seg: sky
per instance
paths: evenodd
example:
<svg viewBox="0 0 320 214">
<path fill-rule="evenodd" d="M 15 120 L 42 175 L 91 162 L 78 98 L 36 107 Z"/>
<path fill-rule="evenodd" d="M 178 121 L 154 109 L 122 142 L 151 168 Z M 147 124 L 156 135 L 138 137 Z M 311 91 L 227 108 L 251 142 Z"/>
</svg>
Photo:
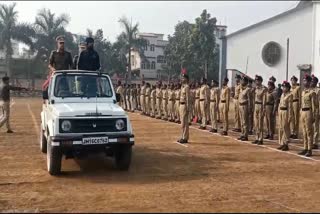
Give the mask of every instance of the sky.
<svg viewBox="0 0 320 214">
<path fill-rule="evenodd" d="M 226 25 L 228 34 L 265 19 L 283 12 L 296 6 L 299 1 L 18 1 L 16 8 L 18 11 L 18 21 L 23 22 L 34 22 L 38 10 L 42 8 L 48 8 L 53 12 L 57 14 L 66 13 L 70 15 L 71 20 L 67 28 L 71 32 L 76 33 L 85 34 L 87 27 L 95 31 L 101 27 L 105 37 L 112 42 L 115 41 L 117 35 L 121 33 L 122 29 L 118 21 L 120 17 L 125 16 L 134 23 L 138 22 L 140 32 L 149 32 L 165 34 L 165 40 L 168 34 L 174 33 L 174 26 L 180 21 L 186 20 L 192 22 L 200 15 L 203 9 L 207 9 L 210 14 L 218 20 L 217 24 Z M 10 4 L 14 1 L 1 1 L 1 3 Z"/>
</svg>

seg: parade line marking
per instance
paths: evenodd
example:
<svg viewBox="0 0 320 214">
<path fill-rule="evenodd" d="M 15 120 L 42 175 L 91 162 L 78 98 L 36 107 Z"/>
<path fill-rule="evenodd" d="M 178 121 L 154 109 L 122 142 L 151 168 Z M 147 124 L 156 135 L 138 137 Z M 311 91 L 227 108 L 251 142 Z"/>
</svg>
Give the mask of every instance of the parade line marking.
<svg viewBox="0 0 320 214">
<path fill-rule="evenodd" d="M 28 107 L 29 114 L 31 115 L 33 122 L 36 134 L 38 135 L 39 126 L 35 116 L 31 109 L 29 102 L 27 105 Z"/>
<path fill-rule="evenodd" d="M 268 149 L 274 151 L 282 153 L 284 153 L 295 156 L 301 158 L 314 161 L 316 162 L 320 162 L 320 160 L 315 159 L 313 158 L 300 155 L 287 151 L 283 151 L 270 147 L 269 147 L 265 145 L 256 145 L 249 142 L 243 141 L 241 141 L 237 139 L 230 136 L 224 136 L 217 133 L 211 133 L 207 131 L 209 130 L 201 130 L 197 128 L 192 125 L 188 127 L 191 129 L 192 129 L 203 132 L 208 134 L 212 134 L 218 136 L 228 138 L 236 141 L 242 144 L 244 143 L 251 146 L 260 147 Z M 182 146 L 188 147 L 188 146 L 181 144 L 177 142 L 174 143 L 181 145 Z M 172 125 L 181 126 L 181 125 L 175 123 L 171 123 Z M 151 120 L 154 118 L 150 118 L 145 116 L 147 119 Z M 144 116 L 138 113 L 135 113 L 141 116 Z M 160 121 L 169 123 L 166 121 L 160 120 Z M 296 147 L 298 146 L 295 146 L 291 145 L 291 146 Z"/>
</svg>

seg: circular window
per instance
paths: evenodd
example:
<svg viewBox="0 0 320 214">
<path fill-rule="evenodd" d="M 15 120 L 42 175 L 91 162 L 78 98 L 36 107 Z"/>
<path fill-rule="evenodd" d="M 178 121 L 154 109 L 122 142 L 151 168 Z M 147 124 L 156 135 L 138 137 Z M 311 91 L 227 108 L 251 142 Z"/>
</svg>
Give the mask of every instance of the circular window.
<svg viewBox="0 0 320 214">
<path fill-rule="evenodd" d="M 280 60 L 281 56 L 281 48 L 279 44 L 275 42 L 269 42 L 263 47 L 262 54 L 262 58 L 265 64 L 269 66 L 273 66 L 277 64 Z"/>
</svg>

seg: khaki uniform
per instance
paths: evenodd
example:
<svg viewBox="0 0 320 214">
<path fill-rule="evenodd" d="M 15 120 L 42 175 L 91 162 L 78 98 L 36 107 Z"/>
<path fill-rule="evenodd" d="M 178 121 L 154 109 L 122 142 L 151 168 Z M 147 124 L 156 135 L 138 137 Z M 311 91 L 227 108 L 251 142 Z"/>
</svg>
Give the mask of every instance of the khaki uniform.
<svg viewBox="0 0 320 214">
<path fill-rule="evenodd" d="M 278 112 L 279 118 L 279 144 L 282 145 L 288 145 L 290 136 L 290 123 L 293 118 L 293 95 L 290 93 L 283 94 L 281 95 Z"/>
<path fill-rule="evenodd" d="M 153 89 L 151 92 L 151 106 L 152 116 L 155 117 L 156 115 L 155 111 L 156 113 L 156 89 Z"/>
<path fill-rule="evenodd" d="M 123 88 L 120 84 L 120 87 L 119 85 L 116 91 L 116 93 L 120 94 L 120 100 L 119 104 L 123 109 L 124 105 L 124 99 Z"/>
<path fill-rule="evenodd" d="M 10 101 L 3 101 L 2 108 L 3 114 L 1 119 L 0 120 L 0 129 L 5 123 L 6 125 L 7 130 L 11 130 L 10 121 Z"/>
<path fill-rule="evenodd" d="M 255 101 L 254 120 L 254 127 L 256 136 L 256 140 L 262 142 L 263 140 L 263 125 L 264 113 L 265 109 L 264 109 L 266 101 L 266 94 L 267 90 L 265 87 L 261 86 L 255 88 Z"/>
<path fill-rule="evenodd" d="M 136 88 L 132 88 L 131 91 L 131 95 L 130 99 L 131 105 L 131 111 L 134 111 L 136 108 L 136 100 L 137 92 Z"/>
<path fill-rule="evenodd" d="M 175 97 L 175 91 L 170 89 L 168 91 L 168 114 L 169 120 L 174 121 L 175 117 L 174 116 L 175 114 L 174 113 Z"/>
<path fill-rule="evenodd" d="M 206 112 L 206 123 L 209 122 L 210 118 L 210 88 L 207 84 L 206 86 L 207 90 L 206 95 L 207 93 L 207 97 Z"/>
<path fill-rule="evenodd" d="M 180 101 L 181 89 L 177 89 L 175 92 L 175 99 L 176 97 L 175 102 L 175 109 L 176 115 L 175 113 L 176 117 L 176 122 L 181 121 L 179 109 L 180 109 Z"/>
<path fill-rule="evenodd" d="M 228 130 L 229 125 L 228 116 L 229 111 L 230 97 L 230 88 L 227 86 L 223 86 L 221 90 L 220 97 L 220 102 L 219 107 L 222 118 L 221 117 L 223 124 L 223 131 L 227 132 Z"/>
<path fill-rule="evenodd" d="M 277 91 L 275 90 L 271 91 L 267 91 L 266 95 L 265 112 L 265 118 L 267 130 L 267 135 L 269 136 L 273 136 L 275 132 L 275 128 L 276 124 L 275 122 L 276 118 L 275 110 L 276 110 L 278 100 L 277 96 Z"/>
<path fill-rule="evenodd" d="M 157 118 L 161 118 L 162 114 L 161 108 L 162 96 L 162 90 L 160 88 L 156 88 L 156 100 L 157 114 Z"/>
<path fill-rule="evenodd" d="M 200 88 L 196 88 L 195 93 L 195 108 L 194 106 L 195 110 L 195 115 L 198 119 L 198 121 L 201 117 L 200 110 L 200 99 L 199 101 L 200 97 Z"/>
<path fill-rule="evenodd" d="M 312 150 L 313 140 L 314 136 L 313 135 L 313 126 L 314 118 L 316 117 L 314 109 L 316 108 L 316 96 L 313 90 L 311 89 L 306 89 L 306 88 L 302 91 L 301 100 L 301 110 L 300 115 L 301 113 L 301 119 L 303 130 L 303 135 L 304 149 L 307 150 Z"/>
<path fill-rule="evenodd" d="M 181 120 L 182 131 L 182 135 L 181 139 L 186 140 L 190 139 L 189 138 L 189 123 L 188 119 L 189 105 L 189 97 L 190 95 L 189 88 L 188 84 L 183 84 L 181 88 L 180 99 L 179 111 Z"/>
<path fill-rule="evenodd" d="M 146 111 L 145 104 L 145 100 L 146 86 L 141 86 L 140 97 L 141 112 L 142 111 L 144 114 Z"/>
<path fill-rule="evenodd" d="M 150 99 L 151 93 L 151 88 L 149 87 L 146 88 L 145 99 L 145 111 L 147 112 L 145 112 L 148 116 L 150 113 L 151 105 L 150 101 L 152 100 Z"/>
<path fill-rule="evenodd" d="M 210 112 L 211 128 L 216 130 L 218 129 L 217 122 L 218 116 L 218 112 L 219 94 L 219 88 L 217 87 L 210 89 Z"/>
<path fill-rule="evenodd" d="M 195 100 L 195 91 L 196 90 L 192 89 L 190 91 L 190 102 L 189 109 L 190 107 L 189 112 L 189 121 L 191 121 L 194 116 L 194 112 Z"/>
<path fill-rule="evenodd" d="M 140 111 L 141 109 L 140 97 L 141 93 L 141 88 L 137 88 L 137 100 L 136 98 L 137 102 L 137 107 Z"/>
<path fill-rule="evenodd" d="M 313 88 L 313 90 L 315 94 L 316 99 L 315 103 L 315 107 L 313 115 L 315 115 L 313 126 L 314 134 L 313 143 L 314 145 L 318 145 L 319 141 L 319 111 L 320 93 L 320 89 L 318 88 Z"/>
<path fill-rule="evenodd" d="M 248 124 L 249 128 L 249 132 L 252 132 L 253 131 L 254 123 L 254 114 L 255 98 L 254 100 L 255 96 L 255 90 L 252 86 L 250 89 L 251 103 L 251 105 L 249 105 L 249 124 L 248 122 L 249 126 Z"/>
<path fill-rule="evenodd" d="M 131 88 L 127 88 L 126 93 L 127 91 L 126 96 L 126 98 L 127 108 L 126 108 L 128 111 L 131 110 L 131 101 L 130 103 L 131 98 L 130 100 L 131 94 Z"/>
<path fill-rule="evenodd" d="M 299 132 L 299 125 L 300 115 L 301 97 L 301 90 L 300 86 L 296 85 L 291 87 L 291 93 L 293 96 L 293 116 L 293 121 L 292 119 L 290 124 L 291 128 L 291 134 L 298 136 Z"/>
<path fill-rule="evenodd" d="M 209 86 L 205 85 L 202 85 L 200 89 L 200 108 L 201 116 L 202 120 L 201 127 L 206 127 L 207 118 L 206 117 L 207 115 L 206 110 L 208 103 L 208 96 L 207 91 L 208 93 L 207 87 Z"/>
<path fill-rule="evenodd" d="M 248 87 L 243 87 L 245 88 L 240 88 L 240 92 L 238 96 L 239 109 L 239 113 L 241 126 L 241 136 L 246 138 L 248 137 L 249 125 L 248 127 L 249 121 L 249 110 L 251 102 L 251 89 Z"/>
<path fill-rule="evenodd" d="M 163 89 L 162 92 L 162 105 L 163 115 L 163 119 L 166 120 L 168 119 L 168 105 L 167 107 L 168 103 L 168 93 L 167 89 Z"/>
<path fill-rule="evenodd" d="M 235 88 L 234 103 L 235 119 L 235 127 L 233 128 L 238 129 L 240 129 L 241 124 L 240 123 L 239 106 L 239 95 L 241 90 L 241 86 L 239 83 Z"/>
</svg>

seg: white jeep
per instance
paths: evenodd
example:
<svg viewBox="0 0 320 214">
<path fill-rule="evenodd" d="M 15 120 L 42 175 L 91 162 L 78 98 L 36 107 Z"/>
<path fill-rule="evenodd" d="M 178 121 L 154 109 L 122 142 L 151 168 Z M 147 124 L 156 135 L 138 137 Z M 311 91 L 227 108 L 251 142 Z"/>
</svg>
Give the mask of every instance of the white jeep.
<svg viewBox="0 0 320 214">
<path fill-rule="evenodd" d="M 98 153 L 103 152 L 108 156 L 114 157 L 115 167 L 121 170 L 128 170 L 131 162 L 132 147 L 134 144 L 134 137 L 129 118 L 125 112 L 116 102 L 121 98 L 115 92 L 109 76 L 98 72 L 73 70 L 56 71 L 52 77 L 49 86 L 48 91 L 43 93 L 43 99 L 46 100 L 41 113 L 40 148 L 43 153 L 47 153 L 47 166 L 48 172 L 52 175 L 58 175 L 61 171 L 61 163 L 63 155 L 67 158 L 82 158 L 86 157 L 88 153 Z"/>
</svg>

